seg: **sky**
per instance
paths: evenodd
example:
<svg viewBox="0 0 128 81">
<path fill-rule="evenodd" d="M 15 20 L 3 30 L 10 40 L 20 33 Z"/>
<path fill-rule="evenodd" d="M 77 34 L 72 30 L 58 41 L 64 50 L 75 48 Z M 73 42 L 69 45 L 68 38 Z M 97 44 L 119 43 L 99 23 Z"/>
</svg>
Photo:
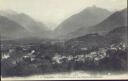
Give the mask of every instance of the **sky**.
<svg viewBox="0 0 128 81">
<path fill-rule="evenodd" d="M 53 29 L 67 18 L 74 14 L 79 12 L 84 9 L 91 6 L 96 5 L 98 7 L 104 8 L 109 10 L 111 11 L 120 10 L 127 7 L 127 0 L 0 0 L 0 10 L 13 10 L 20 13 L 25 13 L 29 15 L 33 18 L 42 22 L 47 25 L 50 29 Z"/>
</svg>

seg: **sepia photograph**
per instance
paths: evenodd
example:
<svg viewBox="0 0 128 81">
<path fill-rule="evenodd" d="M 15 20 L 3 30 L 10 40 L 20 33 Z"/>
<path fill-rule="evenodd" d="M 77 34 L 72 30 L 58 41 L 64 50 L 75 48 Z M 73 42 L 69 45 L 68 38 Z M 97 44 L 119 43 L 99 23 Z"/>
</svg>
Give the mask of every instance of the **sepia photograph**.
<svg viewBox="0 0 128 81">
<path fill-rule="evenodd" d="M 5 81 L 9 80 L 13 81 L 14 80 L 128 80 L 128 36 L 127 13 L 127 0 L 0 0 L 0 44 L 1 66 L 1 80 Z"/>
</svg>

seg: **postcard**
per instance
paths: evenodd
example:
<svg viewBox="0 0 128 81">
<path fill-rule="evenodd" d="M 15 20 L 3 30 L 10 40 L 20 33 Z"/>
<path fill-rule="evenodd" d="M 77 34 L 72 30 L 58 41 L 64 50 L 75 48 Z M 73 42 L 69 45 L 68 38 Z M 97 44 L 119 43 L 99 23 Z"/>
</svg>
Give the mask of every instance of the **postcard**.
<svg viewBox="0 0 128 81">
<path fill-rule="evenodd" d="M 128 36 L 127 13 L 127 0 L 0 0 L 0 38 L 1 70 L 1 80 L 105 80 L 124 80 L 128 79 Z"/>
</svg>

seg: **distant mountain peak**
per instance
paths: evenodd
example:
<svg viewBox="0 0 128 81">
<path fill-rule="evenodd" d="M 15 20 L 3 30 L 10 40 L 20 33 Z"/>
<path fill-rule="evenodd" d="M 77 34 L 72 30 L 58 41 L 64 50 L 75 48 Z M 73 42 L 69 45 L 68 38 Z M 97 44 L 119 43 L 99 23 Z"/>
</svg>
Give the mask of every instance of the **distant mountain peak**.
<svg viewBox="0 0 128 81">
<path fill-rule="evenodd" d="M 98 7 L 95 5 L 88 7 L 83 10 L 84 11 L 88 10 L 91 11 L 98 11 L 96 10 L 100 11 L 103 10 L 109 12 L 111 12 L 109 10 L 99 7 Z"/>
</svg>

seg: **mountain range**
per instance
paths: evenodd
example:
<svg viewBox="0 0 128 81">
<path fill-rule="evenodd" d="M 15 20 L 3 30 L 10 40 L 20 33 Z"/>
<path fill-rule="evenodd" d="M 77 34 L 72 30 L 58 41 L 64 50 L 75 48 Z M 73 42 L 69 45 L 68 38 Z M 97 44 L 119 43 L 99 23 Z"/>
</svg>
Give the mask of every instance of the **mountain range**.
<svg viewBox="0 0 128 81">
<path fill-rule="evenodd" d="M 66 37 L 69 38 L 73 38 L 85 35 L 86 34 L 94 33 L 105 34 L 114 29 L 115 28 L 122 26 L 127 26 L 127 9 L 122 9 L 124 10 L 118 11 L 116 12 L 111 15 L 101 22 L 96 25 L 88 27 L 84 27 L 80 28 L 77 30 L 66 35 L 65 34 L 65 39 Z"/>
<path fill-rule="evenodd" d="M 37 21 L 26 14 L 22 13 L 18 13 L 14 11 L 0 11 L 0 29 L 1 37 L 7 39 L 13 39 L 24 38 L 28 38 L 28 39 L 32 37 L 37 38 L 45 39 L 50 37 L 54 39 L 72 39 L 76 38 L 76 39 L 80 37 L 86 38 L 86 35 L 91 34 L 89 35 L 90 37 L 95 34 L 98 36 L 103 35 L 103 36 L 107 34 L 114 29 L 118 28 L 119 27 L 127 27 L 127 9 L 122 9 L 124 10 L 118 11 L 113 13 L 105 9 L 99 8 L 95 6 L 92 7 L 89 7 L 78 13 L 70 17 L 60 24 L 55 30 L 56 31 L 51 31 L 47 29 L 47 25 L 46 27 L 42 22 Z"/>
<path fill-rule="evenodd" d="M 10 10 L 12 11 L 0 11 L 0 15 L 3 19 L 3 16 L 5 19 L 6 17 L 6 20 L 5 20 L 2 19 L 1 18 L 1 22 L 0 27 L 2 27 L 1 31 L 3 31 L 3 29 L 2 25 L 3 27 L 2 23 L 3 25 L 2 21 L 3 20 L 4 23 L 5 22 L 7 22 L 8 19 L 8 23 L 6 23 L 6 25 L 8 25 L 8 27 L 10 26 L 10 28 L 16 27 L 13 29 L 15 31 L 11 33 L 14 33 L 15 35 L 18 33 L 15 33 L 21 31 L 21 32 L 23 31 L 19 29 L 18 31 L 18 29 L 19 27 L 23 29 L 24 27 L 24 31 L 29 32 L 27 33 L 31 34 L 31 36 L 26 34 L 26 36 L 30 37 L 33 36 L 41 38 L 44 38 L 48 36 L 49 35 L 47 35 L 49 31 L 46 26 L 42 23 L 38 21 L 35 20 L 26 14 L 22 13 L 18 13 L 14 11 Z M 9 25 L 8 24 L 10 22 L 16 23 L 12 25 Z M 9 37 L 8 34 L 9 30 L 5 31 L 7 32 L 6 36 Z M 21 36 L 23 35 L 25 34 L 21 34 Z M 15 38 L 15 37 L 16 36 L 12 37 Z M 16 26 L 14 25 L 17 24 Z"/>
<path fill-rule="evenodd" d="M 69 35 L 69 33 L 74 32 L 81 28 L 85 28 L 96 25 L 97 24 L 101 22 L 113 13 L 105 9 L 99 8 L 95 6 L 92 7 L 89 7 L 74 15 L 70 17 L 60 24 L 55 31 L 57 34 L 58 35 L 61 37 L 64 35 Z"/>
</svg>

